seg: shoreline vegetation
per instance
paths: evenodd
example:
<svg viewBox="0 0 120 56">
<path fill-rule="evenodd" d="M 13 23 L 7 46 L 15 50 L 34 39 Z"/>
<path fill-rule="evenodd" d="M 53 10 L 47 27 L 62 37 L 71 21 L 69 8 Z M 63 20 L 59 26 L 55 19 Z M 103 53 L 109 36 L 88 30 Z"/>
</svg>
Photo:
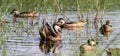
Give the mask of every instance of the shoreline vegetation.
<svg viewBox="0 0 120 56">
<path fill-rule="evenodd" d="M 99 9 L 100 11 L 105 9 L 106 7 L 106 10 L 115 10 L 120 8 L 119 6 L 120 4 L 119 0 L 70 0 L 72 1 L 66 0 L 33 0 L 35 1 L 29 0 L 0 0 L 0 4 L 1 12 L 5 11 L 8 7 L 10 12 L 12 8 L 16 8 L 21 10 L 22 11 L 29 11 L 33 10 L 40 11 L 49 11 L 49 10 L 54 12 L 61 11 L 59 12 L 64 11 L 78 11 L 78 10 L 83 12 L 86 11 L 95 11 Z"/>
</svg>

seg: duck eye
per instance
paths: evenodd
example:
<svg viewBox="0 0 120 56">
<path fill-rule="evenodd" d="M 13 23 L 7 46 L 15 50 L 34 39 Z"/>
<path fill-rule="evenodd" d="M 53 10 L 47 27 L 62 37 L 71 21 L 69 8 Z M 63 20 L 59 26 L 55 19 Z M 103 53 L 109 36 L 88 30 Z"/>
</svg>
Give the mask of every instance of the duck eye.
<svg viewBox="0 0 120 56">
<path fill-rule="evenodd" d="M 66 22 L 64 20 L 60 20 L 61 24 L 64 24 Z"/>
</svg>

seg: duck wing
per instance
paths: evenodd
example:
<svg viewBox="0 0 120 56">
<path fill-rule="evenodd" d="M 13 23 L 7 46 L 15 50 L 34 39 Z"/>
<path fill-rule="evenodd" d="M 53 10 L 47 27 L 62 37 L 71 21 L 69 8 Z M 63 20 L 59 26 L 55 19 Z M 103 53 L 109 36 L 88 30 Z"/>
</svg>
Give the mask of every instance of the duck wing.
<svg viewBox="0 0 120 56">
<path fill-rule="evenodd" d="M 102 25 L 99 30 L 100 30 L 100 33 L 104 35 L 105 33 L 105 25 Z"/>
<path fill-rule="evenodd" d="M 48 36 L 52 36 L 55 37 L 56 35 L 56 33 L 52 30 L 51 26 L 47 23 L 46 24 L 47 29 L 46 29 Z"/>
<path fill-rule="evenodd" d="M 32 12 L 22 12 L 19 14 L 30 14 Z"/>
</svg>

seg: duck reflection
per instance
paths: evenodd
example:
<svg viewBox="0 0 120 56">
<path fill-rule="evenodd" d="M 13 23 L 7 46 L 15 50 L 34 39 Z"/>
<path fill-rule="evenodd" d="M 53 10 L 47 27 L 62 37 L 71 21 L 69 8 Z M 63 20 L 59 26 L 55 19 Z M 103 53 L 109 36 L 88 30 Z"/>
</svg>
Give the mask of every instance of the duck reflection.
<svg viewBox="0 0 120 56">
<path fill-rule="evenodd" d="M 22 21 L 23 20 L 28 22 L 28 24 L 30 24 L 32 26 L 37 25 L 39 20 L 39 17 L 14 17 L 13 19 L 13 23 L 17 23 Z"/>
<path fill-rule="evenodd" d="M 39 17 L 28 17 L 29 24 L 32 26 L 37 25 L 39 20 Z"/>
<path fill-rule="evenodd" d="M 59 25 L 55 24 L 53 24 L 53 29 L 52 31 L 52 27 L 44 20 L 43 19 L 42 26 L 39 31 L 40 36 L 41 38 L 41 42 L 40 40 L 39 46 L 40 50 L 46 54 L 51 52 L 56 53 L 58 50 L 59 52 L 60 46 L 61 48 L 62 35 L 62 31 Z M 53 49 L 53 50 L 52 51 L 52 49 Z"/>
</svg>

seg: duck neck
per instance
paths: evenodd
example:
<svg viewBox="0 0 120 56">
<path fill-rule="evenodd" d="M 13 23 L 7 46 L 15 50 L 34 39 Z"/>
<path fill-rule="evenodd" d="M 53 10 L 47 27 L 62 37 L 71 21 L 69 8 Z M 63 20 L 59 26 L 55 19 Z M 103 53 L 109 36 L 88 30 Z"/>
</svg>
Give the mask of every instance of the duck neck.
<svg viewBox="0 0 120 56">
<path fill-rule="evenodd" d="M 61 28 L 57 25 L 53 25 L 53 27 L 55 34 L 60 35 L 61 35 Z"/>
</svg>

